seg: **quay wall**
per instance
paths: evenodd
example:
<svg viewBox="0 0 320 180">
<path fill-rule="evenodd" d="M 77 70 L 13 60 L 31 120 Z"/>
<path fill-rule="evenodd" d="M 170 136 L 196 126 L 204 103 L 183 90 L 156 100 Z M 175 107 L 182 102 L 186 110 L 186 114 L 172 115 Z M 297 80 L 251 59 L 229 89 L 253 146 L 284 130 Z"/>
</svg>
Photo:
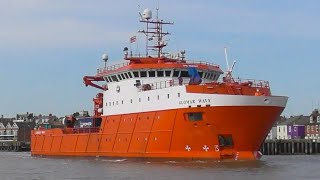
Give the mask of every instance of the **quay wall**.
<svg viewBox="0 0 320 180">
<path fill-rule="evenodd" d="M 263 155 L 297 155 L 316 154 L 320 154 L 320 141 L 316 140 L 302 139 L 294 139 L 290 140 L 266 140 L 262 145 L 260 151 L 261 151 Z"/>
</svg>

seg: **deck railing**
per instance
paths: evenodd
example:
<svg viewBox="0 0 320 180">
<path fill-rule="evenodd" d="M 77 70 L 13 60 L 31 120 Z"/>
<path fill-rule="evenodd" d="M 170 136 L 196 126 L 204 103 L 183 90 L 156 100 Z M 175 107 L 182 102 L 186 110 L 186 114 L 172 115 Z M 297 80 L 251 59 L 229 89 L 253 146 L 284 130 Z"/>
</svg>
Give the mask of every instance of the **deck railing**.
<svg viewBox="0 0 320 180">
<path fill-rule="evenodd" d="M 97 69 L 97 74 L 104 73 L 117 70 L 118 69 L 129 65 L 131 63 L 129 62 L 124 62 L 126 63 L 117 64 L 100 68 Z M 196 61 L 190 60 L 186 61 L 178 60 L 174 63 L 180 64 L 184 64 L 189 66 L 196 65 L 204 65 L 211 66 L 219 68 L 219 65 L 205 61 Z M 172 62 L 168 62 L 171 64 L 172 64 Z M 169 63 L 164 63 L 167 64 Z"/>
<path fill-rule="evenodd" d="M 218 85 L 221 84 L 227 84 L 235 86 L 249 86 L 255 88 L 269 88 L 269 82 L 267 81 L 262 80 L 246 79 L 242 79 L 239 78 L 235 79 L 231 82 L 223 82 L 222 79 L 219 81 L 208 83 L 202 83 L 198 85 L 206 85 L 210 86 L 210 84 Z M 146 84 L 142 84 L 141 86 L 137 87 L 139 92 L 144 91 L 160 89 L 167 88 L 175 86 L 191 85 L 193 84 L 189 84 L 189 80 L 187 79 L 182 79 L 184 80 L 179 82 L 179 79 L 173 79 L 171 80 L 162 81 Z"/>
<path fill-rule="evenodd" d="M 114 71 L 122 67 L 128 66 L 129 64 L 129 62 L 124 62 L 126 63 L 116 64 L 114 65 L 101 68 L 98 68 L 97 71 L 98 74 L 103 73 L 109 72 L 110 71 Z"/>
<path fill-rule="evenodd" d="M 95 133 L 99 132 L 100 128 L 96 127 L 86 127 L 84 128 L 68 128 L 63 130 L 64 133 L 67 134 L 73 134 L 88 133 Z"/>
</svg>

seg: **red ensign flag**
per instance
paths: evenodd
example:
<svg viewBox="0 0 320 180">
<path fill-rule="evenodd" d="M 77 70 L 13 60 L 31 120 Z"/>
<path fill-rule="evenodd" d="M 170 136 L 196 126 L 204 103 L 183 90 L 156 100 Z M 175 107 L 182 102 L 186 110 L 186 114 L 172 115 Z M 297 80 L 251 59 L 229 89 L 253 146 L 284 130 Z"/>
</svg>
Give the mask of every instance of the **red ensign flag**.
<svg viewBox="0 0 320 180">
<path fill-rule="evenodd" d="M 136 36 L 134 36 L 130 38 L 130 43 L 132 43 L 136 42 Z"/>
</svg>

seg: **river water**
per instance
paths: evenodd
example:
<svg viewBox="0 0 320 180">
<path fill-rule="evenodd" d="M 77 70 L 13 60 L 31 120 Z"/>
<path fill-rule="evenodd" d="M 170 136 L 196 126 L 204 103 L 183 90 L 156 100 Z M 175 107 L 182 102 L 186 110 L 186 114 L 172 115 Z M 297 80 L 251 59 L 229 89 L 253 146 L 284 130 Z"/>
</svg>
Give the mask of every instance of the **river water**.
<svg viewBox="0 0 320 180">
<path fill-rule="evenodd" d="M 0 180 L 61 180 L 76 180 L 81 179 L 85 180 L 116 179 L 124 180 L 129 179 L 141 180 L 148 179 L 162 179 L 193 180 L 210 179 L 225 180 L 229 179 L 236 180 L 246 180 L 250 179 L 267 180 L 289 180 L 320 179 L 320 155 L 270 156 L 263 156 L 260 161 L 231 161 L 227 162 L 211 161 L 182 161 L 164 160 L 142 159 L 127 159 L 121 158 L 117 159 L 95 158 L 61 158 L 35 157 L 31 156 L 29 152 L 0 152 Z"/>
</svg>

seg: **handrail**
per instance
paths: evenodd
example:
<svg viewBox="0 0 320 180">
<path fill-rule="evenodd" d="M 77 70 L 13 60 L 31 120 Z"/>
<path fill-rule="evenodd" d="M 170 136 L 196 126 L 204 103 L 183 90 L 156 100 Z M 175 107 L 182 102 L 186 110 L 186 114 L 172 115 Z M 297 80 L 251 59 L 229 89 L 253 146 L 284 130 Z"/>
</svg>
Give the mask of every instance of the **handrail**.
<svg viewBox="0 0 320 180">
<path fill-rule="evenodd" d="M 131 63 L 128 62 L 124 62 L 126 63 L 117 64 L 109 66 L 104 67 L 102 68 L 98 68 L 97 71 L 98 75 L 100 73 L 105 73 L 110 71 L 114 71 L 122 67 L 127 66 Z"/>
<path fill-rule="evenodd" d="M 117 70 L 118 69 L 129 65 L 131 63 L 129 62 L 124 62 L 126 63 L 117 64 L 100 68 L 97 69 L 97 74 L 104 73 Z M 203 65 L 212 66 L 218 68 L 219 68 L 219 65 L 217 64 L 211 63 L 206 61 L 202 61 L 188 60 L 186 61 L 178 60 L 174 63 L 180 64 L 191 65 Z M 172 62 L 167 62 L 169 63 L 163 63 L 166 64 L 172 64 Z"/>
<path fill-rule="evenodd" d="M 220 85 L 222 84 L 226 84 L 236 86 L 249 86 L 253 88 L 270 88 L 269 83 L 269 82 L 264 80 L 244 79 L 237 78 L 230 82 L 225 82 L 221 81 L 224 79 L 219 79 L 221 80 L 214 82 L 204 83 L 198 84 L 201 85 L 206 85 L 210 86 L 210 84 Z M 189 81 L 188 81 L 185 79 L 181 82 L 180 83 L 178 79 L 174 79 L 170 80 L 162 81 L 146 84 L 143 84 L 138 87 L 138 92 L 167 88 L 175 86 L 178 86 L 189 85 Z"/>
<path fill-rule="evenodd" d="M 95 133 L 99 132 L 100 128 L 98 127 L 86 127 L 84 128 L 69 128 L 63 129 L 63 133 L 66 134 L 72 134 L 87 133 Z"/>
</svg>

